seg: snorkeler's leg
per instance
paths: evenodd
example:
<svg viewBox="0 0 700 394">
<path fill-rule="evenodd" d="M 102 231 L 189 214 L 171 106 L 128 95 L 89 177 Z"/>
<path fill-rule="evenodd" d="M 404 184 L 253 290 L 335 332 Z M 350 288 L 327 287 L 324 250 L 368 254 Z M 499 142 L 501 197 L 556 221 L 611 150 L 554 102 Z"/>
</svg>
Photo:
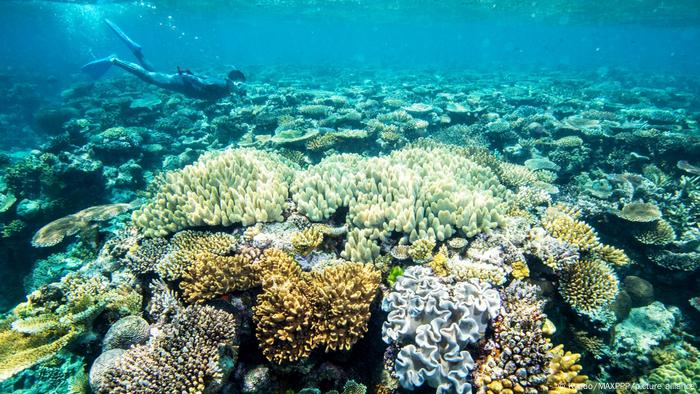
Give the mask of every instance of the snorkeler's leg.
<svg viewBox="0 0 700 394">
<path fill-rule="evenodd" d="M 146 69 L 138 64 L 124 61 L 113 56 L 110 60 L 112 64 L 134 75 L 145 82 L 152 84 L 157 83 L 154 77 L 155 73 Z"/>
<path fill-rule="evenodd" d="M 122 40 L 137 59 L 144 69 L 150 71 L 154 71 L 154 68 L 146 60 L 143 54 L 142 47 L 137 43 L 127 36 L 125 32 L 122 30 L 114 23 L 108 19 L 105 19 L 105 22 L 116 35 Z"/>
</svg>

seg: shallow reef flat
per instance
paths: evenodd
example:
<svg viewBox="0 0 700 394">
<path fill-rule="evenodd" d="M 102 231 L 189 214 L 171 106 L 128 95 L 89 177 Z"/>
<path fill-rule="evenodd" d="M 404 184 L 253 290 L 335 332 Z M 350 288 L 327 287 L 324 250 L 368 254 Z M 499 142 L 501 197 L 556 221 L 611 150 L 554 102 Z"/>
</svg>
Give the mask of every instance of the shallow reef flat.
<svg viewBox="0 0 700 394">
<path fill-rule="evenodd" d="M 58 103 L 43 104 L 29 120 L 15 116 L 19 105 L 36 100 L 26 82 L 0 92 L 0 121 L 8 131 L 31 127 L 40 146 L 0 153 L 0 246 L 7 256 L 2 270 L 6 283 L 0 295 L 0 392 L 193 393 L 555 393 L 600 392 L 614 384 L 628 392 L 697 393 L 700 380 L 700 276 L 700 79 L 677 75 L 646 75 L 617 70 L 588 73 L 569 71 L 499 72 L 270 67 L 251 67 L 245 93 L 211 103 L 166 93 L 127 77 L 69 86 Z"/>
</svg>

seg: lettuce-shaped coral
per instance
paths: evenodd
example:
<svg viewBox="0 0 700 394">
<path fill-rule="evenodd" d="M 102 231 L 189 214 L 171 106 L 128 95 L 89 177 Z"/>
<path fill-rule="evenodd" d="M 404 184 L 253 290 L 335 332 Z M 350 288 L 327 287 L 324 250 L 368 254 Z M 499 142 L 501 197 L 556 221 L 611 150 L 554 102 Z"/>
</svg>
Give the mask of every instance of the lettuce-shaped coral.
<svg viewBox="0 0 700 394">
<path fill-rule="evenodd" d="M 407 389 L 413 389 L 426 383 L 430 386 L 436 388 L 436 393 L 454 392 L 459 393 L 471 393 L 471 385 L 468 378 L 475 365 L 471 355 L 467 350 L 466 346 L 477 341 L 483 336 L 490 321 L 498 315 L 501 303 L 498 292 L 486 284 L 475 281 L 457 283 L 449 286 L 439 280 L 428 268 L 417 266 L 407 268 L 403 276 L 398 278 L 392 290 L 383 300 L 382 309 L 389 312 L 387 319 L 382 328 L 382 337 L 386 343 L 396 342 L 403 345 L 396 359 L 395 370 L 401 385 Z"/>
<path fill-rule="evenodd" d="M 283 208 L 288 194 L 288 185 L 295 172 L 277 155 L 260 151 L 234 149 L 221 152 L 206 153 L 196 162 L 180 170 L 171 172 L 166 175 L 166 180 L 150 201 L 133 213 L 134 224 L 148 236 L 162 236 L 186 228 L 207 225 L 211 226 L 220 225 L 228 226 L 237 223 L 248 225 L 258 222 L 281 221 Z"/>
</svg>

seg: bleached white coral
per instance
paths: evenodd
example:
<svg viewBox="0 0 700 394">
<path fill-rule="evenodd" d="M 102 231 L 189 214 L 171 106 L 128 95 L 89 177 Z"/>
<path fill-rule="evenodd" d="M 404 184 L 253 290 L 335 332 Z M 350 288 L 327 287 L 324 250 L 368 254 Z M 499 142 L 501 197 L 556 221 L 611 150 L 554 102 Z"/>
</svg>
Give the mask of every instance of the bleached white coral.
<svg viewBox="0 0 700 394">
<path fill-rule="evenodd" d="M 500 309 L 500 295 L 487 284 L 476 281 L 462 282 L 449 286 L 435 276 L 428 267 L 414 266 L 407 269 L 394 285 L 393 291 L 386 296 L 382 304 L 382 310 L 389 312 L 387 319 L 382 328 L 382 339 L 388 343 L 397 342 L 404 345 L 397 356 L 395 371 L 403 388 L 413 389 L 426 383 L 430 386 L 436 388 L 436 393 L 471 393 L 471 386 L 468 377 L 475 364 L 466 346 L 477 341 L 483 336 L 490 321 L 497 316 Z"/>
<path fill-rule="evenodd" d="M 375 234 L 383 240 L 393 232 L 403 233 L 403 242 L 413 242 L 419 239 L 428 238 L 443 241 L 458 233 L 470 237 L 482 232 L 486 232 L 503 224 L 504 202 L 509 194 L 492 171 L 444 148 L 410 148 L 393 152 L 390 156 L 361 160 L 351 155 L 333 156 L 306 170 L 296 178 L 291 187 L 292 196 L 300 211 L 314 220 L 327 219 L 343 206 L 348 208 L 347 222 L 353 227 L 376 230 Z"/>
<path fill-rule="evenodd" d="M 148 236 L 163 236 L 181 229 L 200 226 L 231 225 L 235 223 L 250 225 L 258 222 L 281 221 L 283 208 L 288 195 L 288 186 L 295 171 L 284 163 L 279 156 L 261 151 L 241 149 L 233 149 L 221 152 L 205 153 L 197 162 L 182 169 L 168 173 L 165 181 L 152 199 L 133 213 L 133 222 Z"/>
</svg>

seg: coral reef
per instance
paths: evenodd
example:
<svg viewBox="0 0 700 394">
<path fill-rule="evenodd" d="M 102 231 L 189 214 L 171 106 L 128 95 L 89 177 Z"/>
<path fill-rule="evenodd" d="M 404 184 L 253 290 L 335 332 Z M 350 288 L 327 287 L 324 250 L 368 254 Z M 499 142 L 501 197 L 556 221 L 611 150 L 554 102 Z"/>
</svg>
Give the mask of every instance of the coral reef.
<svg viewBox="0 0 700 394">
<path fill-rule="evenodd" d="M 163 326 L 159 334 L 152 338 L 148 344 L 134 347 L 119 356 L 101 378 L 98 393 L 130 393 L 135 386 L 143 393 L 179 392 L 202 393 L 222 385 L 226 376 L 225 371 L 231 368 L 224 366 L 235 359 L 237 350 L 236 337 L 236 318 L 229 313 L 206 306 L 192 305 L 179 312 L 178 317 L 174 322 Z M 220 351 L 222 346 L 228 348 L 227 352 Z"/>
</svg>

